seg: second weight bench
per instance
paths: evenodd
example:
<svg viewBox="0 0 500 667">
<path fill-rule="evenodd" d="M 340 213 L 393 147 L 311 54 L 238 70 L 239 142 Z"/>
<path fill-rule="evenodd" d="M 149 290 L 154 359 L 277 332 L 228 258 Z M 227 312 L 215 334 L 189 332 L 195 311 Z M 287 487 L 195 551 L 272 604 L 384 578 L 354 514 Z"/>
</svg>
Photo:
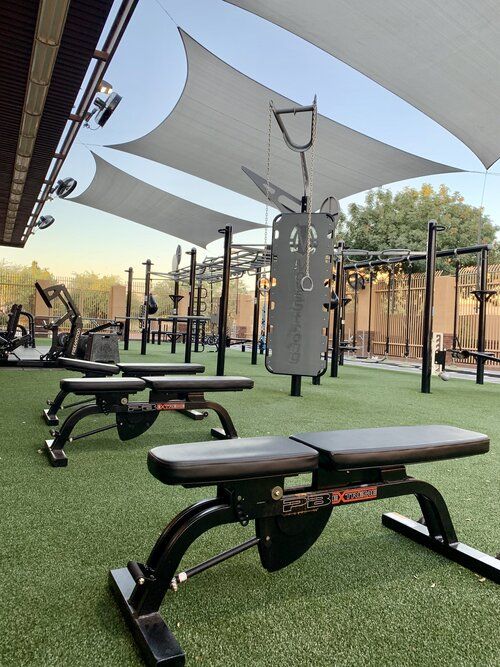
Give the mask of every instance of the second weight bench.
<svg viewBox="0 0 500 667">
<path fill-rule="evenodd" d="M 142 378 L 130 377 L 90 378 L 62 379 L 60 383 L 61 393 L 82 396 L 93 396 L 92 401 L 78 408 L 66 418 L 60 429 L 51 429 L 52 439 L 46 440 L 45 444 L 50 463 L 56 467 L 66 466 L 68 460 L 64 450 L 65 444 L 113 428 L 117 428 L 119 437 L 123 441 L 134 438 L 150 429 L 161 411 L 174 411 L 183 412 L 201 409 L 206 417 L 207 410 L 213 410 L 219 417 L 223 429 L 211 428 L 211 434 L 218 439 L 238 438 L 237 432 L 229 414 L 221 404 L 205 399 L 204 392 L 219 392 L 240 391 L 253 388 L 253 380 L 245 377 L 230 377 L 182 375 L 184 376 L 150 376 Z M 73 429 L 81 420 L 91 414 L 116 414 L 116 422 L 92 430 L 82 434 L 72 435 Z M 130 402 L 130 396 L 146 389 L 150 389 L 149 400 Z"/>
<path fill-rule="evenodd" d="M 173 375 L 187 375 L 205 373 L 205 366 L 194 363 L 106 363 L 61 357 L 58 362 L 62 368 L 82 373 L 84 378 L 110 377 L 120 374 L 124 377 L 160 376 Z M 42 416 L 48 425 L 55 426 L 59 425 L 58 411 L 93 402 L 92 397 L 64 405 L 63 404 L 68 392 L 60 390 L 54 400 L 46 400 L 49 407 L 43 410 Z M 194 419 L 200 419 L 204 416 L 198 412 L 186 412 L 188 416 Z"/>
</svg>

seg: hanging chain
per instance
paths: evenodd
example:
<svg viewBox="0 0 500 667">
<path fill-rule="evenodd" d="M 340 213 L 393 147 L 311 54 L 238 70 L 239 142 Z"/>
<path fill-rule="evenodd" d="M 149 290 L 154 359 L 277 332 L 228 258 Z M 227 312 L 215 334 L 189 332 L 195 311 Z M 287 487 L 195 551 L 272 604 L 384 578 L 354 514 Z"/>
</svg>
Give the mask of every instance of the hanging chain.
<svg viewBox="0 0 500 667">
<path fill-rule="evenodd" d="M 307 207 L 307 226 L 306 249 L 306 258 L 305 273 L 301 282 L 303 291 L 312 291 L 313 287 L 313 281 L 310 275 L 310 261 L 311 247 L 312 225 L 312 208 L 313 188 L 316 138 L 317 130 L 317 106 L 315 100 L 312 114 L 311 143 L 311 157 L 310 162 Z M 304 288 L 307 283 L 307 289 Z"/>
<path fill-rule="evenodd" d="M 270 99 L 268 113 L 268 125 L 267 148 L 266 182 L 266 198 L 265 219 L 264 242 L 264 263 L 267 257 L 268 235 L 269 209 L 270 180 L 271 174 L 271 159 L 272 137 L 272 118 L 273 114 L 272 109 L 272 101 Z M 265 264 L 264 265 L 263 270 L 264 275 L 266 273 Z"/>
</svg>

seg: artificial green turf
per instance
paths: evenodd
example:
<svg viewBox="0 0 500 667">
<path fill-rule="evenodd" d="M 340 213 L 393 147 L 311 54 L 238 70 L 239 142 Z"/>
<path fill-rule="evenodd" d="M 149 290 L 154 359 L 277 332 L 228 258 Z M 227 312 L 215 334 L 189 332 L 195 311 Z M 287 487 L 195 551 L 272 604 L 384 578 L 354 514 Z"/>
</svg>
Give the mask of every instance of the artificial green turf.
<svg viewBox="0 0 500 667">
<path fill-rule="evenodd" d="M 318 542 L 302 559 L 279 573 L 267 574 L 259 564 L 257 551 L 249 551 L 193 579 L 176 594 L 169 594 L 162 612 L 186 652 L 188 665 L 234 666 L 247 665 L 325 666 L 384 665 L 421 667 L 429 665 L 496 667 L 500 664 L 499 598 L 497 586 L 381 527 L 380 513 L 391 509 L 418 517 L 416 501 L 404 498 L 335 509 L 328 526 Z M 196 500 L 211 495 L 212 489 L 187 489 L 164 486 L 148 473 L 145 462 L 148 449 L 157 444 L 206 440 L 216 417 L 197 423 L 178 414 L 161 415 L 149 433 L 122 444 L 113 430 L 66 446 L 70 465 L 64 469 L 51 469 L 44 454 L 38 452 L 49 431 L 40 416 L 46 397 L 55 395 L 59 379 L 68 373 L 52 370 L 0 370 L 0 479 L 1 487 L 0 666 L 106 666 L 142 664 L 106 583 L 109 568 L 124 566 L 129 559 L 145 560 L 161 528 L 179 511 Z M 432 395 L 420 395 L 418 375 L 344 366 L 339 379 L 324 378 L 319 388 L 303 381 L 303 399 L 288 396 L 289 379 L 266 373 L 260 356 L 258 367 L 250 366 L 249 355 L 235 350 L 228 353 L 226 374 L 249 375 L 255 379 L 255 390 L 218 396 L 229 411 L 241 436 L 403 424 L 444 423 L 489 433 L 493 443 L 489 455 L 411 467 L 412 473 L 433 483 L 445 494 L 461 540 L 489 553 L 500 551 L 500 385 L 478 387 L 470 381 L 434 382 Z M 184 563 L 187 567 L 251 536 L 252 527 L 229 526 L 212 531 L 193 546 Z M 171 358 L 165 347 L 148 352 L 147 361 L 183 360 L 181 354 Z M 215 353 L 193 355 L 214 372 Z M 128 352 L 122 359 L 140 360 L 136 352 Z M 90 427 L 107 418 L 87 419 Z"/>
</svg>

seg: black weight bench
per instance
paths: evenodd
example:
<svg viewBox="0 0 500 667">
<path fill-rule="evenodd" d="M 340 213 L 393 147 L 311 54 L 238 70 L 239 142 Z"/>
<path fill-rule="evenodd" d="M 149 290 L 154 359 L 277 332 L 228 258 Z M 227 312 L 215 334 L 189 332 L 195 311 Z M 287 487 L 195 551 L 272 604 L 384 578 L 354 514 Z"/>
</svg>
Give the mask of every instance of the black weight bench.
<svg viewBox="0 0 500 667">
<path fill-rule="evenodd" d="M 83 360 L 72 358 L 60 357 L 58 363 L 62 368 L 82 373 L 84 378 L 109 377 L 120 374 L 124 377 L 160 376 L 180 374 L 184 375 L 204 373 L 205 369 L 204 365 L 193 363 L 106 363 Z M 43 410 L 42 416 L 48 425 L 55 426 L 59 425 L 58 411 L 71 408 L 91 402 L 94 399 L 90 398 L 64 405 L 62 405 L 68 393 L 61 390 L 53 400 L 47 400 L 48 408 Z M 202 413 L 194 412 L 187 415 L 194 419 L 203 419 Z"/>
<path fill-rule="evenodd" d="M 316 541 L 326 526 L 334 507 L 411 494 L 416 496 L 423 517 L 417 522 L 395 513 L 382 514 L 383 525 L 495 582 L 500 584 L 500 561 L 459 542 L 444 499 L 434 486 L 408 476 L 404 465 L 487 453 L 490 439 L 485 435 L 448 426 L 415 426 L 300 434 L 290 437 L 270 437 L 155 447 L 148 454 L 149 471 L 164 484 L 190 486 L 217 485 L 215 498 L 196 503 L 176 516 L 159 537 L 145 565 L 131 560 L 126 568 L 110 571 L 110 585 L 149 665 L 184 665 L 184 653 L 158 612 L 165 594 L 197 574 L 256 545 L 262 566 L 270 572 L 282 569 L 302 556 Z M 224 524 L 237 523 L 245 526 L 255 520 L 255 537 L 183 572 L 177 573 L 178 566 L 191 544 L 208 530 Z M 307 486 L 285 488 L 285 479 L 299 473 L 312 473 L 312 482 Z"/>
<path fill-rule="evenodd" d="M 44 441 L 51 464 L 56 467 L 67 466 L 67 457 L 64 451 L 65 444 L 113 428 L 117 428 L 119 438 L 123 441 L 135 438 L 149 429 L 162 411 L 177 411 L 185 414 L 201 411 L 201 418 L 208 416 L 208 410 L 213 410 L 219 417 L 223 429 L 212 428 L 211 432 L 214 437 L 222 439 L 237 438 L 237 433 L 230 416 L 223 406 L 205 398 L 204 392 L 233 392 L 252 388 L 254 383 L 251 379 L 244 377 L 230 377 L 183 375 L 174 376 L 120 377 L 105 377 L 64 379 L 60 381 L 60 394 L 66 396 L 71 393 L 80 396 L 93 396 L 91 400 L 69 414 L 62 424 L 60 429 L 51 429 L 52 439 Z M 116 417 L 115 423 L 106 425 L 78 435 L 72 436 L 73 429 L 81 420 L 90 415 L 115 413 Z M 148 400 L 131 402 L 129 397 L 146 389 L 150 391 Z"/>
</svg>

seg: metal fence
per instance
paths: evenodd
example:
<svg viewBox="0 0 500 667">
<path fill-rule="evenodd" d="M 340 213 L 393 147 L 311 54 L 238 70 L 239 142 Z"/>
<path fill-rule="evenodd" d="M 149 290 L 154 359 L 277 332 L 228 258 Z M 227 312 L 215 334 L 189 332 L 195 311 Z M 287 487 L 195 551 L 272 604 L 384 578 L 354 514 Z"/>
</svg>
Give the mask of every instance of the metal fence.
<svg viewBox="0 0 500 667">
<path fill-rule="evenodd" d="M 109 288 L 103 288 L 101 283 L 74 276 L 55 276 L 50 279 L 52 284 L 65 284 L 75 303 L 85 318 L 85 324 L 91 326 L 93 321 L 97 321 L 108 318 L 110 292 Z M 3 270 L 0 266 L 0 324 L 5 325 L 7 318 L 7 314 L 13 303 L 22 304 L 24 310 L 35 314 L 36 295 L 35 282 L 40 276 L 33 272 L 23 271 L 17 274 L 8 270 Z M 50 317 L 57 318 L 64 313 L 64 307 L 58 302 L 54 302 Z"/>
<path fill-rule="evenodd" d="M 477 336 L 478 301 L 473 293 L 477 288 L 478 284 L 476 267 L 466 267 L 460 270 L 459 279 L 459 290 L 458 295 L 459 301 L 457 334 L 460 345 L 465 349 L 475 349 Z M 498 293 L 492 296 L 486 306 L 486 351 L 496 354 L 500 354 L 500 264 L 490 265 L 488 272 L 487 290 L 494 290 Z M 473 363 L 472 359 L 469 363 Z"/>
<path fill-rule="evenodd" d="M 425 273 L 413 273 L 410 283 L 408 274 L 402 272 L 391 276 L 387 273 L 376 276 L 372 287 L 371 354 L 384 355 L 414 359 L 421 359 L 421 342 L 422 316 L 425 291 Z M 459 270 L 458 289 L 457 328 L 458 343 L 462 348 L 475 350 L 477 346 L 478 302 L 473 292 L 478 286 L 477 267 L 465 267 Z M 488 272 L 487 289 L 496 291 L 487 304 L 486 351 L 500 355 L 500 264 L 489 265 Z M 344 330 L 346 339 L 354 343 L 366 353 L 368 331 L 361 331 L 358 323 L 361 298 L 366 310 L 369 288 L 357 292 L 347 284 L 346 295 L 352 299 L 346 308 Z M 447 348 L 452 346 L 453 315 L 451 314 L 443 332 L 448 335 Z M 436 290 L 443 272 L 437 272 Z M 467 362 L 474 363 L 474 359 Z"/>
<path fill-rule="evenodd" d="M 421 273 L 413 274 L 410 281 L 408 275 L 400 273 L 386 278 L 378 279 L 373 288 L 372 332 L 372 353 L 377 354 L 386 354 L 399 357 L 417 358 L 421 357 L 421 344 L 422 316 L 425 293 L 425 274 Z"/>
</svg>

